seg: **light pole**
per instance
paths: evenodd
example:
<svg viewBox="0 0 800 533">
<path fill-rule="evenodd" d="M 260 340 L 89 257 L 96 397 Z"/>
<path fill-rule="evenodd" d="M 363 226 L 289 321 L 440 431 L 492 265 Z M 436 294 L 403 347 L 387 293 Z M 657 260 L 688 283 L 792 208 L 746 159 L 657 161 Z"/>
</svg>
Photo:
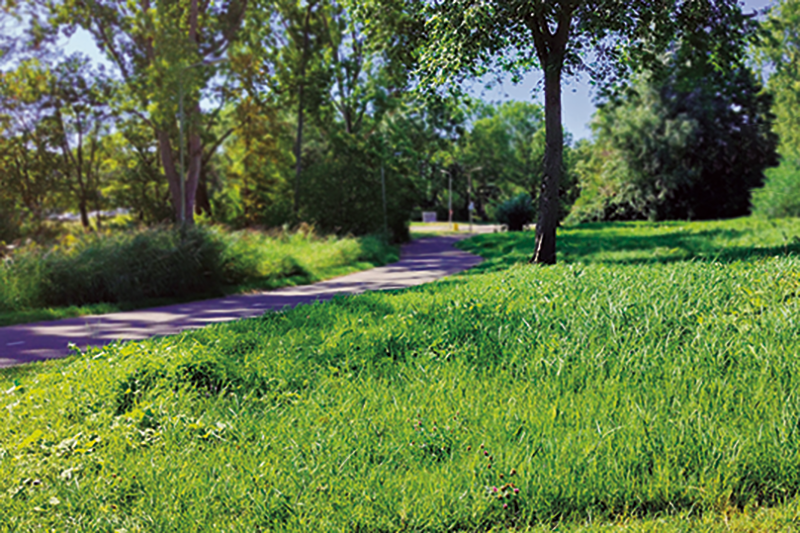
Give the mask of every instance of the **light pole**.
<svg viewBox="0 0 800 533">
<path fill-rule="evenodd" d="M 468 175 L 468 202 L 469 224 L 469 232 L 472 233 L 473 227 L 473 212 L 475 208 L 474 203 L 472 199 L 472 172 L 483 170 L 483 166 L 478 166 L 480 167 L 475 167 L 467 171 Z"/>
<path fill-rule="evenodd" d="M 453 232 L 453 226 L 452 217 L 453 213 L 452 206 L 452 169 L 451 167 L 448 171 L 448 186 L 449 190 L 448 211 L 448 216 L 449 230 Z"/>
</svg>

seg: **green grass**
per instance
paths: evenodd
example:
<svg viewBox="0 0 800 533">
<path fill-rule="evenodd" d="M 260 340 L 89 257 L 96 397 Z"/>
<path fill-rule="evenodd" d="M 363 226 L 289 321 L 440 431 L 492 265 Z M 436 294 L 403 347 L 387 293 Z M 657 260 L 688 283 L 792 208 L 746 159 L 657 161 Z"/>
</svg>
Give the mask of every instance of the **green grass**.
<svg viewBox="0 0 800 533">
<path fill-rule="evenodd" d="M 53 247 L 30 246 L 19 250 L 0 264 L 0 326 L 27 322 L 118 311 L 208 298 L 220 295 L 311 283 L 398 260 L 398 249 L 372 236 L 353 238 L 320 237 L 310 232 L 270 234 L 254 231 L 227 232 L 219 228 L 196 228 L 184 238 L 168 228 L 152 229 L 79 236 L 66 235 Z"/>
<path fill-rule="evenodd" d="M 753 217 L 726 220 L 696 222 L 674 221 L 656 223 L 640 222 L 593 223 L 561 228 L 558 232 L 558 261 L 562 263 L 601 263 L 618 265 L 679 262 L 693 260 L 725 262 L 800 253 L 800 219 L 792 218 L 772 220 Z M 501 270 L 518 263 L 527 262 L 533 254 L 534 244 L 533 232 L 518 232 L 481 235 L 458 244 L 460 248 L 487 258 L 474 272 L 484 272 Z"/>
<path fill-rule="evenodd" d="M 746 220 L 681 226 L 613 225 L 571 229 L 561 240 L 563 249 L 586 233 L 606 236 L 604 247 L 582 253 L 583 262 L 540 268 L 523 264 L 501 269 L 496 258 L 490 270 L 404 291 L 348 297 L 165 338 L 104 348 L 66 359 L 0 371 L 0 530 L 185 531 L 749 531 L 798 529 L 800 476 L 800 327 L 800 259 L 785 251 L 777 234 L 794 232 L 794 220 L 750 230 Z M 652 260 L 660 230 L 677 243 L 709 242 L 687 260 Z M 519 235 L 475 237 L 487 256 L 502 248 L 526 257 Z M 764 244 L 748 256 L 740 252 L 750 240 Z"/>
</svg>

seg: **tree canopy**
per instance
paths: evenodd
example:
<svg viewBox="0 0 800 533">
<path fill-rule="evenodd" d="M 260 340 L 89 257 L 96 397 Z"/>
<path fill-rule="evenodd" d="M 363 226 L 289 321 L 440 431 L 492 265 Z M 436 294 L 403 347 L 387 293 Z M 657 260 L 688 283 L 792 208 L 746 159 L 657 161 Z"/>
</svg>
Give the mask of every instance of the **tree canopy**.
<svg viewBox="0 0 800 533">
<path fill-rule="evenodd" d="M 521 72 L 538 67 L 544 75 L 546 148 L 533 262 L 551 264 L 556 261 L 556 228 L 558 220 L 558 193 L 563 164 L 563 137 L 561 119 L 561 76 L 585 72 L 608 88 L 630 71 L 657 67 L 662 53 L 672 46 L 679 55 L 689 50 L 705 52 L 711 62 L 722 65 L 741 62 L 747 39 L 754 27 L 735 0 L 647 0 L 625 1 L 616 0 L 506 1 L 490 2 L 447 0 L 426 7 L 428 43 L 421 49 L 422 81 L 426 87 L 438 87 L 493 72 L 508 71 L 518 78 Z"/>
</svg>

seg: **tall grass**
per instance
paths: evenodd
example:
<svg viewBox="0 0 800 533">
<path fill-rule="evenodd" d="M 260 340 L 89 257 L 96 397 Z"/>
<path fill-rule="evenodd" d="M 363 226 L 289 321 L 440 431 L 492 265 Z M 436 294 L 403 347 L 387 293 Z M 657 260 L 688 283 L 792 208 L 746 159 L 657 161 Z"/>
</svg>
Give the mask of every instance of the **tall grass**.
<svg viewBox="0 0 800 533">
<path fill-rule="evenodd" d="M 397 251 L 376 237 L 352 238 L 319 237 L 309 231 L 272 235 L 254 231 L 228 232 L 218 228 L 196 227 L 182 234 L 169 228 L 107 233 L 79 237 L 67 236 L 53 247 L 27 246 L 5 258 L 0 266 L 0 312 L 16 312 L 51 306 L 79 306 L 88 304 L 150 301 L 155 298 L 181 298 L 211 296 L 246 288 L 272 288 L 289 284 L 309 283 L 327 277 L 388 262 L 397 258 Z"/>
<path fill-rule="evenodd" d="M 592 528 L 604 523 L 651 523 L 649 530 L 686 530 L 711 519 L 796 501 L 800 483 L 800 363 L 795 355 L 800 351 L 800 259 L 756 254 L 749 260 L 601 262 L 540 268 L 525 265 L 450 280 L 392 294 L 376 293 L 344 298 L 156 340 L 106 347 L 67 360 L 0 371 L 0 412 L 8 414 L 0 428 L 0 523 L 11 529 L 268 531 L 465 531 Z M 797 513 L 787 507 L 788 520 L 763 523 L 791 525 Z M 649 231 L 650 226 L 636 226 L 626 236 Z"/>
</svg>

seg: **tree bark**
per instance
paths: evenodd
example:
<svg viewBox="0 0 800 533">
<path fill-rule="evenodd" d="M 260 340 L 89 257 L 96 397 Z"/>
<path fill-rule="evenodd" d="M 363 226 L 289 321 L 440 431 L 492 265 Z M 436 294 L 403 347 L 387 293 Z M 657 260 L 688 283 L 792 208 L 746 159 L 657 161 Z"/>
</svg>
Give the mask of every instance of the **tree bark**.
<svg viewBox="0 0 800 533">
<path fill-rule="evenodd" d="M 561 178 L 563 162 L 563 136 L 561 102 L 561 67 L 548 65 L 545 72 L 545 123 L 546 145 L 544 160 L 544 171 L 539 198 L 539 210 L 536 228 L 536 238 L 534 254 L 530 262 L 544 264 L 556 264 L 556 233 L 558 221 L 559 203 L 559 185 Z"/>
<path fill-rule="evenodd" d="M 159 129 L 156 133 L 158 138 L 159 152 L 163 169 L 168 183 L 170 195 L 172 202 L 175 215 L 175 221 L 179 223 L 181 219 L 180 182 L 179 170 L 175 167 L 175 159 L 170 138 L 169 133 L 163 129 Z"/>
<path fill-rule="evenodd" d="M 300 181 L 302 170 L 302 142 L 304 119 L 304 103 L 305 73 L 307 60 L 308 50 L 310 43 L 310 19 L 312 12 L 313 4 L 310 2 L 307 8 L 304 26 L 303 41 L 303 46 L 299 76 L 298 101 L 297 117 L 298 116 L 295 150 L 296 163 L 293 205 L 293 209 L 295 216 L 299 211 L 299 197 Z"/>
<path fill-rule="evenodd" d="M 295 150 L 294 150 L 296 159 L 293 207 L 294 214 L 297 215 L 299 208 L 299 197 L 300 179 L 302 171 L 302 141 L 304 117 L 303 108 L 304 83 L 301 81 L 298 93 L 297 130 L 296 135 Z"/>
<path fill-rule="evenodd" d="M 559 186 L 563 165 L 563 137 L 561 105 L 561 81 L 564 59 L 574 10 L 578 2 L 563 2 L 557 16 L 557 28 L 552 32 L 546 18 L 546 14 L 541 8 L 531 12 L 525 22 L 531 31 L 537 55 L 545 75 L 545 131 L 546 143 L 544 161 L 544 172 L 539 199 L 539 207 L 534 254 L 530 261 L 533 263 L 551 265 L 556 263 L 556 233 L 559 211 Z"/>
<path fill-rule="evenodd" d="M 185 188 L 185 210 L 186 224 L 191 225 L 194 223 L 195 200 L 202 164 L 202 140 L 197 125 L 200 121 L 201 117 L 201 110 L 198 102 L 196 103 L 191 114 L 190 129 L 188 143 L 188 164 Z"/>
</svg>

